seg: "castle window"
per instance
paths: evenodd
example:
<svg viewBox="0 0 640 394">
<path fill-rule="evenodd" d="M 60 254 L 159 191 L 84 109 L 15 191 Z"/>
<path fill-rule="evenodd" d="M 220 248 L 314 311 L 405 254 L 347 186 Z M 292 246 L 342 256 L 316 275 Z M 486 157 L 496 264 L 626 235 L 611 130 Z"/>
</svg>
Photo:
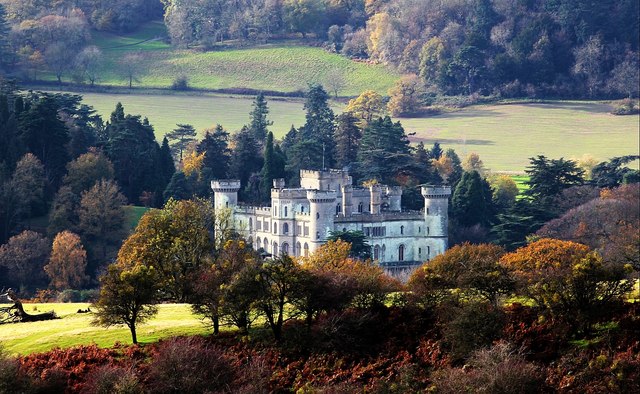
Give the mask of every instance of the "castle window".
<svg viewBox="0 0 640 394">
<path fill-rule="evenodd" d="M 282 246 L 282 252 L 283 254 L 287 254 L 288 256 L 289 252 L 289 247 L 288 243 L 283 243 Z"/>
<path fill-rule="evenodd" d="M 429 227 L 426 228 L 427 232 L 427 235 L 429 235 L 430 231 Z"/>
<path fill-rule="evenodd" d="M 426 214 L 429 215 L 429 209 L 427 206 L 426 210 Z"/>
<path fill-rule="evenodd" d="M 320 232 L 316 232 L 316 240 L 320 239 Z"/>
<path fill-rule="evenodd" d="M 305 207 L 303 206 L 301 206 L 301 213 L 304 213 L 305 211 Z"/>
<path fill-rule="evenodd" d="M 427 255 L 427 259 L 430 255 L 430 246 L 427 246 L 427 250 L 426 251 Z"/>
<path fill-rule="evenodd" d="M 276 234 L 277 234 L 277 231 L 278 227 L 277 222 L 274 222 L 273 225 L 273 233 Z"/>
<path fill-rule="evenodd" d="M 225 201 L 225 205 L 227 209 L 229 206 L 228 200 L 226 203 Z"/>
<path fill-rule="evenodd" d="M 268 249 L 269 243 L 267 238 L 266 237 L 263 241 L 263 248 L 265 252 L 268 252 Z"/>
<path fill-rule="evenodd" d="M 340 208 L 340 204 L 337 204 L 336 207 L 336 215 L 339 215 L 341 210 Z"/>
<path fill-rule="evenodd" d="M 253 230 L 253 222 L 252 218 L 249 218 L 249 229 L 250 231 Z"/>
<path fill-rule="evenodd" d="M 371 228 L 369 227 L 365 227 L 364 230 L 365 236 L 369 237 L 370 236 L 371 236 L 370 232 Z"/>
<path fill-rule="evenodd" d="M 320 213 L 318 213 L 320 212 L 316 213 L 316 219 L 320 219 Z"/>
<path fill-rule="evenodd" d="M 256 239 L 256 245 L 259 249 L 261 246 L 261 239 L 262 238 L 258 237 Z"/>
<path fill-rule="evenodd" d="M 400 245 L 398 249 L 398 260 L 400 261 L 404 261 L 404 245 Z"/>
<path fill-rule="evenodd" d="M 418 229 L 418 233 L 421 233 L 421 228 L 419 225 Z"/>
<path fill-rule="evenodd" d="M 403 235 L 404 233 L 404 226 L 401 226 L 400 229 L 400 234 Z"/>
<path fill-rule="evenodd" d="M 304 257 L 308 257 L 309 255 L 309 248 L 307 243 L 305 243 L 304 246 Z"/>
<path fill-rule="evenodd" d="M 377 244 L 376 246 L 375 244 L 373 254 L 374 260 L 379 260 L 380 256 L 380 248 Z"/>
<path fill-rule="evenodd" d="M 304 229 L 304 236 L 308 237 L 309 235 L 309 230 L 308 226 L 305 226 Z"/>
<path fill-rule="evenodd" d="M 363 212 L 363 203 L 361 202 L 359 202 L 358 207 L 358 212 L 361 213 Z"/>
<path fill-rule="evenodd" d="M 342 231 L 345 232 L 348 230 L 345 228 L 343 228 Z"/>
<path fill-rule="evenodd" d="M 273 254 L 274 256 L 278 255 L 278 246 L 277 242 L 274 242 L 273 245 Z"/>
<path fill-rule="evenodd" d="M 300 242 L 297 242 L 295 246 L 294 253 L 295 256 L 300 256 L 302 251 L 301 250 L 301 246 Z"/>
<path fill-rule="evenodd" d="M 420 258 L 422 254 L 422 249 L 420 248 L 418 248 L 418 254 Z"/>
<path fill-rule="evenodd" d="M 288 223 L 284 223 L 283 226 L 283 234 L 288 234 L 289 232 L 289 227 Z"/>
<path fill-rule="evenodd" d="M 284 208 L 284 217 L 287 217 L 288 215 L 288 208 L 286 205 Z"/>
<path fill-rule="evenodd" d="M 269 223 L 270 222 L 266 221 L 264 223 L 264 231 L 267 232 L 269 231 Z"/>
</svg>

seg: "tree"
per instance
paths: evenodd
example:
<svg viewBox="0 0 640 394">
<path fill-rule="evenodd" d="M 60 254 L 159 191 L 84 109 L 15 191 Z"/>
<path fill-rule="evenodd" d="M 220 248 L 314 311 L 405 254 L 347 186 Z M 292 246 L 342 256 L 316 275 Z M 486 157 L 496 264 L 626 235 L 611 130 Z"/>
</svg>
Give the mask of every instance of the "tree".
<svg viewBox="0 0 640 394">
<path fill-rule="evenodd" d="M 137 344 L 136 326 L 153 317 L 157 312 L 156 302 L 159 285 L 154 267 L 150 267 L 140 264 L 133 265 L 122 263 L 109 265 L 106 273 L 100 279 L 101 286 L 99 300 L 93 305 L 94 311 L 94 318 L 92 324 L 106 327 L 123 324 L 129 328 L 132 336 L 132 343 Z"/>
<path fill-rule="evenodd" d="M 74 289 L 78 289 L 83 287 L 89 279 L 85 272 L 87 267 L 87 256 L 82 244 L 79 236 L 69 231 L 64 231 L 57 234 L 54 239 L 49 263 L 43 268 L 51 280 L 51 285 L 55 290 Z"/>
<path fill-rule="evenodd" d="M 261 91 L 256 97 L 252 105 L 253 108 L 250 114 L 251 118 L 250 126 L 249 126 L 252 133 L 256 140 L 262 144 L 267 136 L 269 126 L 273 124 L 273 122 L 267 120 L 267 116 L 269 112 L 266 99 L 264 95 Z"/>
<path fill-rule="evenodd" d="M 79 224 L 79 220 L 77 209 L 80 203 L 80 196 L 74 192 L 69 186 L 62 186 L 55 195 L 49 214 L 47 233 L 52 236 L 67 229 L 72 229 Z"/>
<path fill-rule="evenodd" d="M 337 124 L 335 133 L 336 149 L 336 164 L 338 168 L 350 167 L 357 159 L 358 147 L 362 133 L 357 124 L 358 120 L 351 112 L 345 112 L 336 118 L 336 122 Z"/>
<path fill-rule="evenodd" d="M 590 96 L 593 97 L 603 82 L 603 68 L 605 61 L 605 49 L 600 36 L 592 36 L 581 46 L 574 49 L 574 53 L 575 63 L 572 70 L 575 75 L 584 79 Z"/>
<path fill-rule="evenodd" d="M 165 202 L 169 201 L 170 199 L 177 200 L 186 200 L 190 199 L 193 195 L 191 188 L 187 179 L 184 172 L 180 171 L 174 173 L 171 179 L 163 193 L 163 197 Z"/>
<path fill-rule="evenodd" d="M 534 300 L 538 306 L 557 319 L 563 319 L 579 331 L 589 331 L 595 317 L 607 313 L 612 303 L 619 301 L 630 290 L 632 282 L 624 280 L 630 271 L 630 267 L 605 264 L 597 253 L 592 252 L 587 246 L 572 242 L 543 238 L 502 257 L 501 264 L 512 272 L 516 280 L 520 292 Z"/>
<path fill-rule="evenodd" d="M 474 226 L 476 223 L 487 227 L 492 220 L 493 212 L 491 191 L 487 182 L 481 178 L 476 170 L 471 172 L 464 172 L 454 191 L 451 202 L 453 215 L 459 223 L 465 226 Z"/>
<path fill-rule="evenodd" d="M 70 66 L 68 49 L 63 42 L 53 42 L 48 46 L 44 52 L 44 59 L 49 68 L 57 78 L 58 84 L 62 84 L 62 75 L 69 70 Z"/>
<path fill-rule="evenodd" d="M 529 176 L 529 180 L 525 183 L 529 186 L 524 195 L 543 205 L 549 203 L 552 198 L 557 196 L 564 190 L 572 186 L 584 184 L 584 171 L 579 168 L 575 162 L 570 160 L 558 159 L 548 159 L 541 154 L 534 158 L 530 158 L 531 164 L 525 171 Z"/>
<path fill-rule="evenodd" d="M 42 164 L 35 155 L 28 153 L 18 161 L 18 162 L 9 186 L 10 192 L 15 193 L 19 199 L 19 203 L 16 207 L 16 214 L 20 217 L 24 217 L 31 218 L 33 214 L 41 210 L 44 200 L 45 178 L 45 170 Z"/>
<path fill-rule="evenodd" d="M 490 244 L 482 244 L 476 245 L 466 243 L 449 248 L 444 254 L 439 255 L 416 270 L 409 279 L 408 286 L 424 306 L 433 306 L 446 299 L 458 297 L 464 299 L 482 299 L 497 307 L 500 297 L 511 293 L 515 287 L 507 269 L 499 264 L 501 256 L 506 252 L 502 247 Z M 455 289 L 459 289 L 459 292 L 451 292 Z"/>
<path fill-rule="evenodd" d="M 6 284 L 21 288 L 32 289 L 45 283 L 44 271 L 43 270 L 50 252 L 50 245 L 49 240 L 37 233 L 32 231 L 23 231 L 23 232 L 10 238 L 6 244 L 0 246 L 0 268 L 5 268 L 7 275 L 4 280 Z"/>
<path fill-rule="evenodd" d="M 86 244 L 90 246 L 93 253 L 102 263 L 107 261 L 109 247 L 118 247 L 125 234 L 125 212 L 123 208 L 126 201 L 125 197 L 120 193 L 118 186 L 115 182 L 107 180 L 100 180 L 90 189 L 82 193 L 78 213 L 79 220 L 78 229 Z"/>
<path fill-rule="evenodd" d="M 9 34 L 11 29 L 9 24 L 7 20 L 7 15 L 5 7 L 3 4 L 0 4 L 0 70 L 6 70 L 8 68 L 10 60 L 12 56 L 11 51 L 9 40 L 10 35 Z"/>
<path fill-rule="evenodd" d="M 409 146 L 409 142 L 404 130 L 399 122 L 393 123 L 388 116 L 383 119 L 379 118 L 370 123 L 364 131 L 361 139 L 357 157 L 357 171 L 359 176 L 363 179 L 377 179 L 383 183 L 387 183 L 393 181 L 394 177 L 406 169 L 411 160 Z"/>
<path fill-rule="evenodd" d="M 469 172 L 474 171 L 478 172 L 482 176 L 484 176 L 486 172 L 483 161 L 482 161 L 477 153 L 471 152 L 465 159 L 462 164 L 463 171 Z"/>
<path fill-rule="evenodd" d="M 276 177 L 276 173 L 274 156 L 273 139 L 273 134 L 269 131 L 265 145 L 264 152 L 264 163 L 261 172 L 262 200 L 266 202 L 270 200 L 271 194 L 271 190 L 273 185 L 273 181 Z"/>
<path fill-rule="evenodd" d="M 382 96 L 378 93 L 372 90 L 366 90 L 355 99 L 351 99 L 348 103 L 345 112 L 350 113 L 355 117 L 359 119 L 361 123 L 358 125 L 362 128 L 366 127 L 373 120 L 386 115 L 386 108 Z"/>
<path fill-rule="evenodd" d="M 164 180 L 167 184 L 175 172 L 175 166 L 173 158 L 167 137 L 165 136 L 163 139 L 159 154 L 160 170 Z"/>
<path fill-rule="evenodd" d="M 326 241 L 335 241 L 340 240 L 350 244 L 349 257 L 364 260 L 371 259 L 371 246 L 367 242 L 364 233 L 361 231 L 347 230 L 349 231 L 332 231 Z"/>
<path fill-rule="evenodd" d="M 233 136 L 234 149 L 231 154 L 230 167 L 229 171 L 231 176 L 240 180 L 242 185 L 247 185 L 249 178 L 251 174 L 258 171 L 262 166 L 262 162 L 260 153 L 259 143 L 252 135 L 248 128 L 244 127 Z"/>
<path fill-rule="evenodd" d="M 301 33 L 304 39 L 307 33 L 315 31 L 321 23 L 322 16 L 324 15 L 325 7 L 324 2 L 317 0 L 285 0 L 283 3 L 283 20 L 290 31 Z"/>
<path fill-rule="evenodd" d="M 119 62 L 119 71 L 122 76 L 128 80 L 128 86 L 130 90 L 134 81 L 138 82 L 137 76 L 140 72 L 141 63 L 143 62 L 143 55 L 140 53 L 127 53 Z"/>
<path fill-rule="evenodd" d="M 609 81 L 609 85 L 611 89 L 620 93 L 626 94 L 628 98 L 637 97 L 640 95 L 638 86 L 640 85 L 640 67 L 638 57 L 638 52 L 632 52 L 627 54 L 625 60 L 615 66 L 611 73 L 611 77 Z"/>
<path fill-rule="evenodd" d="M 446 72 L 446 64 L 445 49 L 442 40 L 438 37 L 433 37 L 424 44 L 421 50 L 420 55 L 419 75 L 423 78 L 427 86 L 441 86 Z"/>
<path fill-rule="evenodd" d="M 615 157 L 608 161 L 599 163 L 592 169 L 591 178 L 591 183 L 600 188 L 613 188 L 619 186 L 629 179 L 640 179 L 640 174 L 637 170 L 624 166 L 627 164 L 635 160 L 640 159 L 640 155 L 627 155 L 629 156 Z"/>
<path fill-rule="evenodd" d="M 400 78 L 388 92 L 390 99 L 387 105 L 388 111 L 394 116 L 400 116 L 414 114 L 418 112 L 421 106 L 420 97 L 423 91 L 420 80 L 417 76 L 411 76 Z"/>
<path fill-rule="evenodd" d="M 321 85 L 311 85 L 307 93 L 304 108 L 306 111 L 306 120 L 305 124 L 299 131 L 297 145 L 296 149 L 301 153 L 297 155 L 293 155 L 292 159 L 296 158 L 305 157 L 309 159 L 308 163 L 300 162 L 292 164 L 299 169 L 303 168 L 310 169 L 319 169 L 333 165 L 334 159 L 335 144 L 334 139 L 334 114 L 328 103 L 329 96 Z M 316 152 L 321 148 L 323 153 L 319 156 Z M 310 145 L 315 145 L 315 148 L 311 149 Z"/>
<path fill-rule="evenodd" d="M 89 81 L 91 86 L 93 87 L 98 78 L 99 72 L 102 65 L 103 59 L 102 53 L 98 47 L 92 45 L 84 48 L 76 57 L 74 63 L 76 68 L 76 72 L 84 79 L 86 77 Z"/>
<path fill-rule="evenodd" d="M 177 156 L 180 163 L 182 163 L 184 150 L 195 140 L 197 133 L 192 125 L 184 124 L 177 124 L 178 128 L 166 134 L 166 138 L 172 141 L 171 146 L 174 156 Z"/>
<path fill-rule="evenodd" d="M 493 202 L 496 207 L 502 210 L 511 207 L 515 203 L 519 190 L 513 178 L 507 175 L 496 175 L 488 178 L 489 183 L 493 192 Z"/>
<path fill-rule="evenodd" d="M 146 212 L 140 220 L 134 233 L 128 237 L 119 250 L 117 260 L 119 262 L 135 261 L 140 264 L 156 269 L 157 280 L 161 283 L 162 296 L 166 299 L 182 302 L 187 302 L 192 294 L 195 278 L 203 266 L 209 264 L 215 246 L 213 237 L 214 223 L 213 209 L 209 201 L 203 200 L 185 200 L 179 201 L 169 200 L 162 209 L 151 210 Z M 220 232 L 216 228 L 216 236 Z"/>
<path fill-rule="evenodd" d="M 67 164 L 67 174 L 63 179 L 63 185 L 70 187 L 73 192 L 78 195 L 84 191 L 89 189 L 95 185 L 100 180 L 113 180 L 114 176 L 114 169 L 113 165 L 103 152 L 94 149 L 87 153 L 81 155 L 76 159 Z"/>
<path fill-rule="evenodd" d="M 325 78 L 325 84 L 330 92 L 333 92 L 336 99 L 338 98 L 338 93 L 346 87 L 347 81 L 342 71 L 336 68 L 331 70 L 327 74 Z"/>
<path fill-rule="evenodd" d="M 219 123 L 213 130 L 209 129 L 205 130 L 205 138 L 197 144 L 196 151 L 199 153 L 205 153 L 203 166 L 210 169 L 212 179 L 224 179 L 227 177 L 230 163 L 231 149 L 229 149 L 229 134 Z"/>
</svg>

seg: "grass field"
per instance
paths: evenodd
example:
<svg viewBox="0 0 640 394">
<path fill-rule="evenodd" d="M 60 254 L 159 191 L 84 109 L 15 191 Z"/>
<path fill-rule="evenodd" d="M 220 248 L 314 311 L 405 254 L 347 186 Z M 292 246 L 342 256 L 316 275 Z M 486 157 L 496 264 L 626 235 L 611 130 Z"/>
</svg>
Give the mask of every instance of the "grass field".
<svg viewBox="0 0 640 394">
<path fill-rule="evenodd" d="M 101 49 L 104 56 L 98 84 L 118 86 L 127 86 L 128 80 L 124 76 L 119 62 L 127 53 L 136 52 L 142 54 L 141 61 L 137 64 L 138 72 L 136 86 L 163 88 L 169 88 L 178 75 L 188 76 L 189 85 L 194 88 L 209 89 L 247 88 L 285 92 L 292 92 L 306 88 L 309 83 L 326 83 L 329 73 L 338 70 L 343 77 L 346 86 L 338 94 L 345 96 L 354 96 L 369 88 L 385 94 L 400 75 L 382 65 L 372 65 L 353 61 L 319 48 L 304 46 L 297 42 L 287 42 L 256 46 L 243 49 L 221 49 L 205 52 L 197 50 L 173 48 L 162 39 L 168 36 L 161 20 L 145 24 L 136 32 L 123 36 L 110 33 L 93 32 L 93 44 Z M 54 75 L 44 74 L 48 80 L 55 80 Z"/>
<path fill-rule="evenodd" d="M 486 167 L 494 171 L 522 173 L 529 163 L 528 158 L 540 154 L 553 158 L 579 158 L 588 153 L 600 160 L 627 154 L 638 154 L 640 129 L 638 116 L 614 116 L 609 113 L 610 107 L 607 103 L 587 102 L 553 102 L 544 104 L 479 105 L 431 117 L 399 119 L 408 133 L 415 132 L 410 138 L 413 143 L 421 141 L 428 145 L 439 140 L 444 149 L 453 148 L 463 158 L 471 152 L 478 152 Z M 252 97 L 230 97 L 219 95 L 188 96 L 184 95 L 139 95 L 95 94 L 84 94 L 86 103 L 94 106 L 104 117 L 108 117 L 118 100 L 122 102 L 127 113 L 147 115 L 160 138 L 180 122 L 193 124 L 200 131 L 217 123 L 221 124 L 229 131 L 235 131 L 248 122 Z M 303 101 L 295 99 L 279 99 L 269 98 L 269 118 L 275 122 L 271 129 L 277 138 L 283 137 L 292 124 L 299 126 L 304 123 Z M 334 102 L 334 112 L 339 113 L 344 105 Z"/>
<path fill-rule="evenodd" d="M 91 314 L 77 314 L 77 309 L 86 309 L 90 304 L 78 303 L 51 303 L 49 304 L 24 304 L 27 313 L 35 313 L 34 308 L 41 312 L 54 310 L 61 319 L 48 321 L 0 325 L 0 342 L 7 351 L 14 354 L 26 354 L 46 351 L 55 347 L 67 348 L 76 345 L 94 343 L 102 347 L 112 346 L 116 342 L 131 343 L 131 336 L 127 327 L 96 327 L 91 325 Z M 182 304 L 159 305 L 159 314 L 147 323 L 138 327 L 138 340 L 142 343 L 154 342 L 162 338 L 178 335 L 188 335 L 205 334 L 210 332 L 202 320 L 192 314 L 189 305 Z"/>
</svg>

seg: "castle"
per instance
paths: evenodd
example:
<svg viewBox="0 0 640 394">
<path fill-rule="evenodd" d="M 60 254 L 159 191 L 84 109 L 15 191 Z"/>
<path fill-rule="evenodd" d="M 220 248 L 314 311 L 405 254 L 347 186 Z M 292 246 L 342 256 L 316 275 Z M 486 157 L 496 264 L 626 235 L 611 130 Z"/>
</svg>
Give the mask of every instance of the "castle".
<svg viewBox="0 0 640 394">
<path fill-rule="evenodd" d="M 450 186 L 425 186 L 421 190 L 424 201 L 424 211 L 402 211 L 401 206 L 402 188 L 374 184 L 366 189 L 352 186 L 352 178 L 346 170 L 311 171 L 301 169 L 300 174 L 300 188 L 286 188 L 284 179 L 276 179 L 271 190 L 271 206 L 263 207 L 244 206 L 238 205 L 237 196 L 240 185 L 240 180 L 212 180 L 211 185 L 214 192 L 214 204 L 216 210 L 227 208 L 231 209 L 236 229 L 257 248 L 276 256 L 284 253 L 294 256 L 306 256 L 312 253 L 326 241 L 332 231 L 362 230 L 372 250 L 372 257 L 389 271 L 409 271 L 422 263 L 445 251 L 447 246 L 448 199 L 451 193 Z"/>
</svg>

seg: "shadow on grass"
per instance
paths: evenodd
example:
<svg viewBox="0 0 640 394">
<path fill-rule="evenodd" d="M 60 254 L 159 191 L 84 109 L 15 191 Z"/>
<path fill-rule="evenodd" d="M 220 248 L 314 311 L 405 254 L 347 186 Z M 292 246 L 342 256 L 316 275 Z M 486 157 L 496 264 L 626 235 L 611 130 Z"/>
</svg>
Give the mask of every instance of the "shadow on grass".
<svg viewBox="0 0 640 394">
<path fill-rule="evenodd" d="M 565 110 L 580 111 L 597 114 L 607 114 L 611 111 L 611 107 L 607 104 L 595 103 L 532 103 L 530 104 L 525 104 L 529 107 L 544 109 L 554 109 Z"/>
<path fill-rule="evenodd" d="M 419 137 L 411 136 L 409 138 L 410 142 L 423 142 L 426 146 L 437 142 L 444 145 L 454 144 L 471 145 L 479 145 L 484 146 L 495 145 L 495 141 L 490 140 L 478 139 L 473 139 L 435 138 Z"/>
</svg>

